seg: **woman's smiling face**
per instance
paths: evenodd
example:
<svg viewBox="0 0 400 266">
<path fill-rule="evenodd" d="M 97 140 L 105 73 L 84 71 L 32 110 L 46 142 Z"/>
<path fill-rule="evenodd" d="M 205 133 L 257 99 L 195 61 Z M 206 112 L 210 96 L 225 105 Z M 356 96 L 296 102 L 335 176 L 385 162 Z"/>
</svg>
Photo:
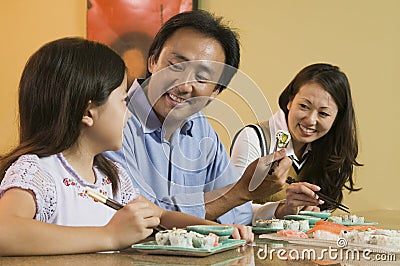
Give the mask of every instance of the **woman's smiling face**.
<svg viewBox="0 0 400 266">
<path fill-rule="evenodd" d="M 331 128 L 337 115 L 338 108 L 332 97 L 322 86 L 317 83 L 311 82 L 313 83 L 307 83 L 303 85 L 295 96 L 293 100 L 288 103 L 287 107 L 289 111 L 288 116 L 288 128 L 295 146 L 301 146 L 314 141 L 324 136 Z"/>
</svg>

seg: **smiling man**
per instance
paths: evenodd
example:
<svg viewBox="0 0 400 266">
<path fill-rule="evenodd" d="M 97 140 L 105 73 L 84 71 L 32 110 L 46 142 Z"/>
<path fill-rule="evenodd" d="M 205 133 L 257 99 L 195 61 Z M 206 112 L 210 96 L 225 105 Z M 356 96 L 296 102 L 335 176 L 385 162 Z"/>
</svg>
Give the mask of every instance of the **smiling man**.
<svg viewBox="0 0 400 266">
<path fill-rule="evenodd" d="M 148 60 L 148 71 L 151 73 L 158 73 L 149 80 L 149 90 L 147 95 L 150 102 L 154 103 L 153 107 L 160 121 L 163 123 L 168 114 L 175 108 L 197 111 L 198 108 L 193 108 L 190 100 L 199 97 L 200 99 L 209 98 L 214 98 L 219 93 L 219 89 L 215 88 L 216 79 L 220 77 L 222 73 L 221 65 L 225 62 L 224 50 L 219 42 L 211 37 L 207 37 L 196 30 L 191 28 L 182 28 L 175 31 L 168 40 L 165 41 L 163 48 L 158 57 L 154 53 Z M 182 120 L 192 114 L 181 110 L 173 112 L 179 116 L 178 120 Z"/>
<path fill-rule="evenodd" d="M 107 156 L 123 165 L 130 174 L 135 185 L 140 188 L 143 195 L 159 204 L 166 209 L 180 211 L 223 223 L 250 224 L 252 216 L 251 200 L 275 193 L 281 189 L 285 181 L 285 174 L 289 169 L 291 162 L 282 151 L 267 158 L 262 158 L 252 163 L 241 177 L 231 162 L 223 145 L 200 110 L 215 98 L 228 84 L 237 70 L 240 58 L 239 43 L 235 33 L 228 27 L 222 24 L 221 20 L 202 10 L 180 13 L 173 17 L 164 24 L 154 39 L 149 51 L 146 80 L 136 80 L 129 91 L 129 110 L 133 113 L 124 132 L 123 148 L 117 152 L 108 152 Z M 273 156 L 277 159 L 283 159 L 272 175 L 266 176 Z M 263 181 L 257 189 L 249 191 L 249 182 L 255 174 Z"/>
</svg>

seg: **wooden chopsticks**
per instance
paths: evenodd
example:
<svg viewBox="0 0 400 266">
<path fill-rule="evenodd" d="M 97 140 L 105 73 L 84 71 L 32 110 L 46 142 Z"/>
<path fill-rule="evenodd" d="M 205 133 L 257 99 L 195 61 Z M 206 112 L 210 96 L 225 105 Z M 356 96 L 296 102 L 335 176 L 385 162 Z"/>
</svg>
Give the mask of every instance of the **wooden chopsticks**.
<svg viewBox="0 0 400 266">
<path fill-rule="evenodd" d="M 338 202 L 332 198 L 318 191 L 314 192 L 319 196 L 319 198 L 326 202 L 327 203 L 347 213 L 350 213 L 348 207 Z M 290 184 L 298 182 L 294 179 L 295 178 L 289 176 L 286 180 L 286 183 Z"/>
<path fill-rule="evenodd" d="M 100 193 L 94 189 L 89 187 L 87 187 L 85 188 L 87 195 L 100 202 L 116 210 L 119 210 L 125 206 L 122 204 Z M 164 225 L 158 224 L 154 229 L 158 231 L 162 231 L 167 230 L 169 229 L 163 226 Z"/>
<path fill-rule="evenodd" d="M 272 175 L 274 171 L 275 166 L 277 162 L 278 161 L 276 161 L 272 162 L 272 163 L 269 170 L 268 175 Z M 278 147 L 278 143 L 279 139 L 277 138 L 276 138 L 276 143 L 274 149 L 275 150 L 272 152 L 276 152 Z"/>
</svg>

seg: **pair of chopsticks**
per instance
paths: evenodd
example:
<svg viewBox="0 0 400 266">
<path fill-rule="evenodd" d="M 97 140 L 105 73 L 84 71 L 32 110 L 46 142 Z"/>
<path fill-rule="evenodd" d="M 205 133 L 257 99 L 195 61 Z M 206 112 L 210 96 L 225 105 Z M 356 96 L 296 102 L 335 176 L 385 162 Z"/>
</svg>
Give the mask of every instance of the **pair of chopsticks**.
<svg viewBox="0 0 400 266">
<path fill-rule="evenodd" d="M 348 207 L 336 201 L 332 198 L 318 191 L 315 191 L 315 192 L 319 197 L 321 199 L 327 203 L 347 213 L 350 213 Z M 290 184 L 298 182 L 294 179 L 295 178 L 289 176 L 286 180 L 286 183 Z"/>
<path fill-rule="evenodd" d="M 276 161 L 272 162 L 272 163 L 268 172 L 268 175 L 272 175 L 274 171 L 275 166 L 278 162 L 280 160 Z M 273 152 L 276 152 L 278 148 L 278 145 L 279 139 L 280 138 L 276 137 L 276 141 L 275 146 Z"/>
<path fill-rule="evenodd" d="M 94 189 L 89 187 L 87 187 L 85 188 L 87 195 L 100 202 L 116 210 L 119 210 L 125 206 L 122 204 L 100 193 Z M 162 231 L 167 230 L 169 229 L 163 226 L 164 225 L 158 224 L 154 229 L 158 231 Z"/>
</svg>

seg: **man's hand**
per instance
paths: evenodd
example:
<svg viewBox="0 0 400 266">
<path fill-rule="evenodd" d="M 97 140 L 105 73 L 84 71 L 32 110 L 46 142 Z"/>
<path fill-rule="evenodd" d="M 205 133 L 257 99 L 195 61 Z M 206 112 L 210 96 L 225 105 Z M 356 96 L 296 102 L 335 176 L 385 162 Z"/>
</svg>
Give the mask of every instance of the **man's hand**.
<svg viewBox="0 0 400 266">
<path fill-rule="evenodd" d="M 279 191 L 284 187 L 285 181 L 292 163 L 292 162 L 289 158 L 285 156 L 285 148 L 279 151 L 267 156 L 259 158 L 249 165 L 240 179 L 234 184 L 205 193 L 204 199 L 206 204 L 206 219 L 210 220 L 214 220 L 231 209 L 250 201 L 267 197 Z M 273 162 L 277 162 L 275 164 L 273 173 L 270 176 L 268 173 Z"/>
<path fill-rule="evenodd" d="M 247 167 L 240 180 L 235 184 L 235 188 L 241 197 L 244 197 L 247 201 L 259 199 L 267 197 L 279 191 L 284 187 L 285 181 L 292 163 L 291 159 L 285 156 L 285 149 L 278 151 L 273 154 L 262 157 L 254 161 Z M 270 176 L 268 173 L 273 163 L 275 161 L 274 170 Z"/>
</svg>

